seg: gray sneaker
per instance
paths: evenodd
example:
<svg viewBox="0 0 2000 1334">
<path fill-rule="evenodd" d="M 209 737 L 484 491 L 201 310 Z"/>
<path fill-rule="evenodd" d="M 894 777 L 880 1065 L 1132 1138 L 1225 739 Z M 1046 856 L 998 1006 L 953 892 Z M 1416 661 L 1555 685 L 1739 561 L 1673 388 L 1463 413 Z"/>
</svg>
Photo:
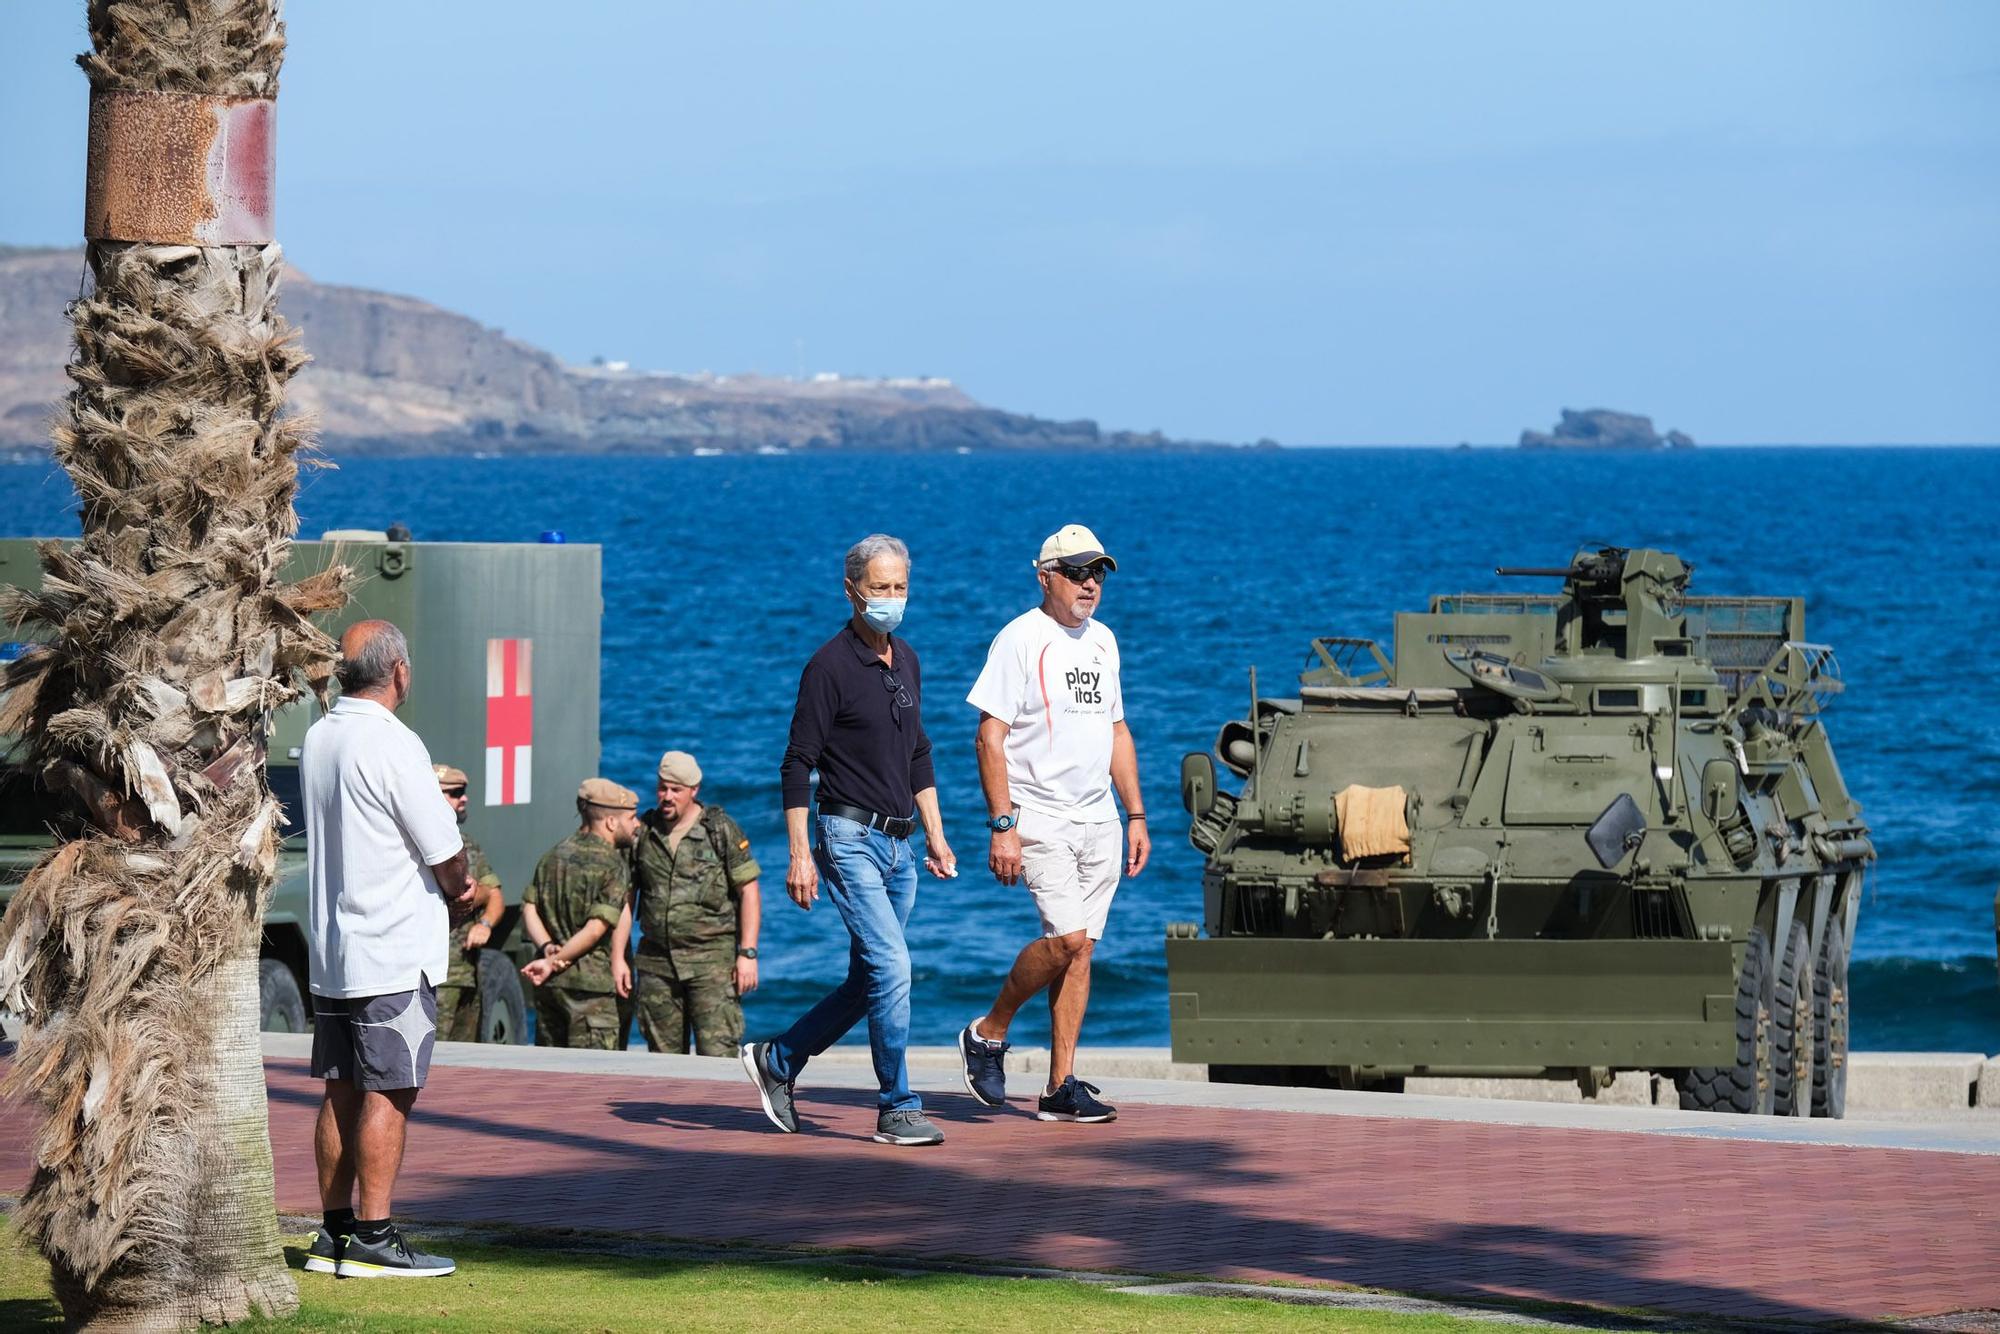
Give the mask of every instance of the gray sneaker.
<svg viewBox="0 0 2000 1334">
<path fill-rule="evenodd" d="M 926 1117 L 921 1109 L 911 1108 L 883 1112 L 878 1117 L 878 1128 L 873 1138 L 875 1142 L 906 1146 L 936 1145 L 943 1142 L 944 1136 Z"/>
<path fill-rule="evenodd" d="M 386 1237 L 368 1241 L 351 1232 L 341 1239 L 341 1253 L 336 1265 L 336 1275 L 341 1278 L 438 1277 L 455 1273 L 455 1262 L 449 1258 L 422 1253 L 411 1247 L 398 1229 L 391 1227 Z"/>
<path fill-rule="evenodd" d="M 740 1060 L 759 1093 L 763 1109 L 770 1120 L 783 1132 L 798 1133 L 799 1125 L 795 1110 L 793 1081 L 780 1080 L 769 1072 L 767 1058 L 771 1043 L 744 1044 L 740 1049 Z"/>
</svg>

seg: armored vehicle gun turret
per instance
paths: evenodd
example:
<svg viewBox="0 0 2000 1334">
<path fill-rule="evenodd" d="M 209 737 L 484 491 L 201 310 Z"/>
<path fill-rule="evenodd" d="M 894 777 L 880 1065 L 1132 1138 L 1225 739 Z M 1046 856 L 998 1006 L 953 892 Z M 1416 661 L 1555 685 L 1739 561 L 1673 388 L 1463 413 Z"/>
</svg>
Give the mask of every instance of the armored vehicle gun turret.
<svg viewBox="0 0 2000 1334">
<path fill-rule="evenodd" d="M 1174 1059 L 1208 1063 L 1215 1080 L 1395 1089 L 1410 1075 L 1573 1078 L 1591 1096 L 1621 1070 L 1670 1074 L 1685 1108 L 1839 1117 L 1844 1112 L 1848 1025 L 1847 968 L 1872 843 L 1831 751 L 1823 711 L 1842 686 L 1833 650 L 1807 641 L 1799 598 L 1689 596 L 1692 567 L 1663 550 L 1583 549 L 1567 566 L 1495 573 L 1562 580 L 1561 590 L 1433 596 L 1426 612 L 1396 615 L 1392 658 L 1371 640 L 1315 638 L 1296 698 L 1261 698 L 1251 675 L 1251 714 L 1223 725 L 1212 752 L 1186 756 L 1180 774 L 1193 845 L 1206 856 L 1203 924 L 1172 924 L 1166 942 Z M 1216 762 L 1243 781 L 1236 794 L 1222 788 Z"/>
</svg>

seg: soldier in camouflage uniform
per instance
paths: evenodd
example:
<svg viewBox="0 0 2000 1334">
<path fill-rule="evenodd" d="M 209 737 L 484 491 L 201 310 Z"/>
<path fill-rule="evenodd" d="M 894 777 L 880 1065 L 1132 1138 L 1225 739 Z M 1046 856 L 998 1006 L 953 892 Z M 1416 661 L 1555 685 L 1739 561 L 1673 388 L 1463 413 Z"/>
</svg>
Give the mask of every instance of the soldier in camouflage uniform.
<svg viewBox="0 0 2000 1334">
<path fill-rule="evenodd" d="M 719 806 L 704 806 L 698 799 L 702 771 L 691 754 L 669 750 L 658 765 L 657 807 L 641 817 L 639 837 L 631 853 L 631 888 L 612 944 L 613 974 L 619 995 L 629 998 L 648 1046 L 655 1052 L 686 1053 L 691 1029 L 697 1053 L 706 1056 L 735 1056 L 744 1032 L 741 996 L 755 989 L 758 980 L 757 943 L 760 924 L 759 866 L 739 825 Z M 628 964 L 630 925 L 635 916 L 642 937 Z"/>
<path fill-rule="evenodd" d="M 625 853 L 638 833 L 636 793 L 607 780 L 593 777 L 580 786 L 577 802 L 582 826 L 542 857 L 523 896 L 522 918 L 527 937 L 543 954 L 521 970 L 536 985 L 537 1045 L 615 1050 L 624 1046 L 610 964 L 610 937 L 619 920 L 629 881 Z"/>
<path fill-rule="evenodd" d="M 439 1040 L 474 1042 L 479 1040 L 480 1007 L 477 972 L 478 952 L 488 945 L 505 909 L 501 884 L 484 853 L 470 837 L 462 834 L 467 862 L 467 877 L 478 886 L 473 912 L 453 927 L 450 936 L 449 968 L 445 979 L 435 988 L 438 1008 L 437 1035 Z M 467 774 L 455 767 L 437 763 L 433 768 L 441 789 L 462 827 L 467 817 Z"/>
</svg>

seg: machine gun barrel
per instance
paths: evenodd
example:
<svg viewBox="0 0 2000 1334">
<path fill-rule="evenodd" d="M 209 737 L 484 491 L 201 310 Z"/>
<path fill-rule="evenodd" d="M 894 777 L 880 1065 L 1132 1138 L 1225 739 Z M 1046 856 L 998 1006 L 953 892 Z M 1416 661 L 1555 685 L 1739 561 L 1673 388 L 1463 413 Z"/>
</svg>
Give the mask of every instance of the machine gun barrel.
<svg viewBox="0 0 2000 1334">
<path fill-rule="evenodd" d="M 1497 577 L 1558 577 L 1567 578 L 1575 572 L 1575 567 L 1565 566 L 1563 567 L 1496 567 L 1494 572 Z"/>
</svg>

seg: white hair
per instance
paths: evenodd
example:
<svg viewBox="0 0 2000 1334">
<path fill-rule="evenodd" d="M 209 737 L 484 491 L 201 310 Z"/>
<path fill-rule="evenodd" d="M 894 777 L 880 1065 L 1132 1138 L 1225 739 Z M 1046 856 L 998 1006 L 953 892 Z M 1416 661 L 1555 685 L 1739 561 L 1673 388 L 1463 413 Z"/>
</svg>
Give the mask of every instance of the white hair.
<svg viewBox="0 0 2000 1334">
<path fill-rule="evenodd" d="M 845 577 L 848 582 L 859 585 L 865 576 L 868 566 L 873 559 L 887 554 L 901 561 L 907 569 L 910 564 L 910 556 L 906 544 L 896 537 L 883 533 L 874 533 L 860 540 L 847 550 L 844 562 Z"/>
<path fill-rule="evenodd" d="M 402 631 L 392 624 L 382 621 L 380 628 L 361 645 L 353 657 L 342 659 L 335 672 L 344 693 L 351 693 L 380 686 L 388 682 L 396 666 L 409 662 L 407 641 Z"/>
</svg>

